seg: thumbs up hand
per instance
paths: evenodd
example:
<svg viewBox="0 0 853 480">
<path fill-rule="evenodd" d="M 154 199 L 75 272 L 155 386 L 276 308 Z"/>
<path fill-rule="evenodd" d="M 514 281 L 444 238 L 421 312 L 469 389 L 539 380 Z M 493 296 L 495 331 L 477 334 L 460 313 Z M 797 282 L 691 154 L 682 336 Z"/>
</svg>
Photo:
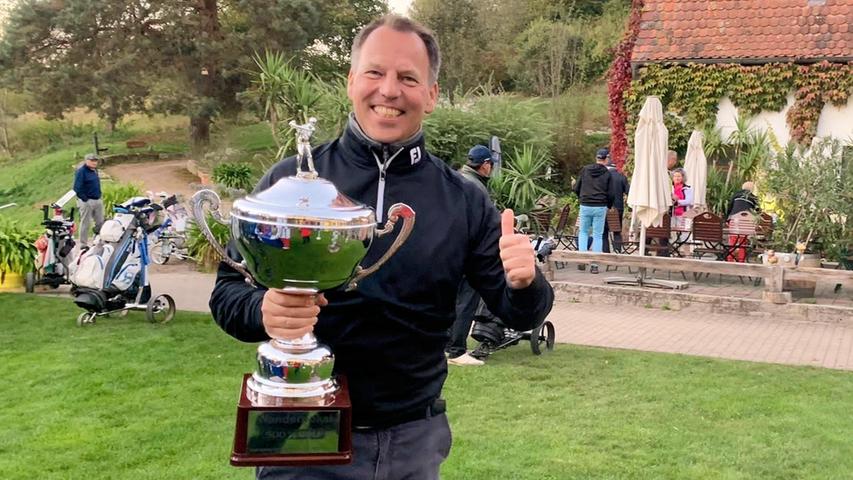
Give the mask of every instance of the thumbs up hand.
<svg viewBox="0 0 853 480">
<path fill-rule="evenodd" d="M 527 236 L 514 233 L 514 211 L 507 209 L 501 214 L 501 228 L 502 232 L 499 243 L 500 255 L 508 283 L 512 289 L 522 289 L 528 287 L 533 281 L 535 277 L 535 255 L 531 244 Z"/>
</svg>

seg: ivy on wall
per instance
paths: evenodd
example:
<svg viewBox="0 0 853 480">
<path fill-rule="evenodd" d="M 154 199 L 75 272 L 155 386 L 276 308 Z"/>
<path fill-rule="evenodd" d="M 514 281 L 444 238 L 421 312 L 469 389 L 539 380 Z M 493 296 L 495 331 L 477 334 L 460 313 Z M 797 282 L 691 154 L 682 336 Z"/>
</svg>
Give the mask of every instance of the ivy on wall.
<svg viewBox="0 0 853 480">
<path fill-rule="evenodd" d="M 613 120 L 614 109 L 610 109 L 614 137 L 621 134 L 621 140 L 611 140 L 615 144 L 621 142 L 627 145 L 643 102 L 648 95 L 657 95 L 665 107 L 665 122 L 670 134 L 670 144 L 678 149 L 684 149 L 692 129 L 714 127 L 720 99 L 727 95 L 742 115 L 751 116 L 764 111 L 780 111 L 786 106 L 788 93 L 794 91 L 795 103 L 788 112 L 787 119 L 792 138 L 800 144 L 809 144 L 816 133 L 818 120 L 824 105 L 828 103 L 839 107 L 845 105 L 853 89 L 853 64 L 830 63 L 826 61 L 810 65 L 796 65 L 789 63 L 774 63 L 755 66 L 746 66 L 734 64 L 651 64 L 641 69 L 637 78 L 632 81 L 623 98 L 625 116 L 621 121 L 626 127 L 617 132 L 618 121 Z"/>
<path fill-rule="evenodd" d="M 608 81 L 609 115 L 611 127 L 611 156 L 619 170 L 623 170 L 627 155 L 626 121 L 628 116 L 624 94 L 630 88 L 632 77 L 631 56 L 639 31 L 640 21 L 643 8 L 644 0 L 632 0 L 632 4 L 628 27 L 624 36 L 616 48 L 613 62 L 607 75 Z"/>
</svg>

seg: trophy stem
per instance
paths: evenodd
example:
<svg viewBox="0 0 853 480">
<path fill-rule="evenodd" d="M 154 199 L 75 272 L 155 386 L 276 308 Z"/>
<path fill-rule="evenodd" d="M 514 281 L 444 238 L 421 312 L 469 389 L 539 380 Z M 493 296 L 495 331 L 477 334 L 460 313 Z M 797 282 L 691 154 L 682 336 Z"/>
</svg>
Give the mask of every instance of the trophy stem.
<svg viewBox="0 0 853 480">
<path fill-rule="evenodd" d="M 271 340 L 271 344 L 277 349 L 288 352 L 293 351 L 305 351 L 315 349 L 319 343 L 313 332 L 309 332 L 298 338 L 294 339 L 281 339 L 277 338 Z M 319 292 L 318 290 L 311 288 L 287 287 L 277 290 L 285 293 L 295 295 L 305 295 L 315 297 Z"/>
<path fill-rule="evenodd" d="M 312 331 L 296 339 L 280 339 L 276 338 L 271 341 L 272 345 L 276 348 L 283 351 L 306 351 L 315 349 L 318 345 L 318 341 Z"/>
</svg>

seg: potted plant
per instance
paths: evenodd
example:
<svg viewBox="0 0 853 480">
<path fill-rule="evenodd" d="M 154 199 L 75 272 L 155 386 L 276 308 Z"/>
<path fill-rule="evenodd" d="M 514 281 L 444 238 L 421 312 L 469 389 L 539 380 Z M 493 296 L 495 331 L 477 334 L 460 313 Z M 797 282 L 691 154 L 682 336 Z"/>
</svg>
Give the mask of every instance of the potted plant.
<svg viewBox="0 0 853 480">
<path fill-rule="evenodd" d="M 842 160 L 842 145 L 836 139 L 817 139 L 809 148 L 791 145 L 780 153 L 770 162 L 764 184 L 766 194 L 773 199 L 778 219 L 774 232 L 772 245 L 777 251 L 797 255 L 799 266 L 819 266 L 824 255 L 831 261 L 836 261 L 841 250 L 837 247 L 848 241 L 853 231 L 853 162 Z"/>
<path fill-rule="evenodd" d="M 0 217 L 0 290 L 23 287 L 23 278 L 26 273 L 34 270 L 36 266 L 37 251 L 33 243 L 39 234 L 34 231 L 27 231 L 20 227 L 17 222 Z"/>
</svg>

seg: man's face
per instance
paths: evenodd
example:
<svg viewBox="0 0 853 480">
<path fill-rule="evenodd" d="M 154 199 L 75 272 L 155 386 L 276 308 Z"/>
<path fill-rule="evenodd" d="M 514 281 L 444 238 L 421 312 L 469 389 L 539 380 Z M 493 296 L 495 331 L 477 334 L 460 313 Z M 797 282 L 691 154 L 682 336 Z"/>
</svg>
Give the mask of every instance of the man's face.
<svg viewBox="0 0 853 480">
<path fill-rule="evenodd" d="M 357 58 L 357 64 L 352 67 L 348 76 L 348 95 L 352 103 L 357 121 L 366 134 L 374 140 L 384 143 L 394 143 L 407 139 L 419 130 L 424 116 L 434 110 L 438 92 L 438 84 L 429 82 L 429 62 L 426 46 L 417 34 L 410 32 L 404 33 L 382 26 L 372 32 L 363 44 Z"/>
<path fill-rule="evenodd" d="M 96 169 L 99 163 L 97 159 L 86 159 L 85 164 L 91 169 Z"/>
<path fill-rule="evenodd" d="M 677 162 L 677 155 L 675 154 L 668 154 L 667 161 L 667 167 L 670 171 L 671 170 L 676 166 Z"/>
<path fill-rule="evenodd" d="M 485 176 L 486 177 L 490 177 L 492 170 L 492 163 L 491 161 L 488 161 L 484 162 L 480 169 L 481 174 Z"/>
</svg>

